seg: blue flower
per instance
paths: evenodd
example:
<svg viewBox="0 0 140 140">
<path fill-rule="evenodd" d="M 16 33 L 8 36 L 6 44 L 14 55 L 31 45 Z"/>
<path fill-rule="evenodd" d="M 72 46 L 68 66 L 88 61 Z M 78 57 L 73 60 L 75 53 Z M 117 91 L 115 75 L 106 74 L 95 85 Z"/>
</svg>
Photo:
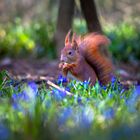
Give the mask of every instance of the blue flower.
<svg viewBox="0 0 140 140">
<path fill-rule="evenodd" d="M 101 87 L 103 86 L 103 85 L 99 80 L 98 82 Z"/>
<path fill-rule="evenodd" d="M 128 106 L 128 110 L 133 113 L 134 112 L 138 111 L 136 109 L 136 104 L 140 97 L 140 86 L 138 86 L 140 85 L 136 86 L 133 92 L 133 94 L 129 97 L 130 98 L 126 100 L 126 105 Z"/>
<path fill-rule="evenodd" d="M 20 110 L 20 104 L 17 102 L 13 102 L 12 105 L 13 109 L 18 110 Z"/>
<path fill-rule="evenodd" d="M 140 96 L 140 85 L 139 85 L 135 87 L 134 94 L 136 96 Z"/>
<path fill-rule="evenodd" d="M 122 92 L 123 89 L 123 92 L 126 90 L 124 86 L 123 88 L 123 86 L 118 80 L 117 84 L 118 86 L 118 90 L 119 90 L 121 94 Z"/>
<path fill-rule="evenodd" d="M 94 114 L 93 109 L 89 106 L 87 106 L 83 108 L 82 113 L 81 120 L 81 124 L 83 124 L 83 127 L 89 128 L 91 125 L 94 119 Z"/>
<path fill-rule="evenodd" d="M 85 81 L 81 84 L 83 84 L 84 89 L 87 89 L 90 83 L 90 81 Z"/>
<path fill-rule="evenodd" d="M 87 97 L 89 98 L 86 98 L 87 103 L 88 102 L 91 101 L 91 98 Z"/>
<path fill-rule="evenodd" d="M 64 98 L 65 98 L 67 94 L 66 93 L 65 91 L 61 91 L 59 92 L 61 97 Z"/>
<path fill-rule="evenodd" d="M 65 124 L 68 119 L 72 116 L 73 111 L 71 107 L 66 107 L 68 108 L 64 108 L 60 113 L 60 115 L 58 121 L 59 125 Z"/>
<path fill-rule="evenodd" d="M 12 98 L 14 101 L 23 100 L 25 101 L 29 99 L 25 91 L 22 92 L 17 94 L 16 93 L 12 94 Z"/>
<path fill-rule="evenodd" d="M 57 81 L 58 84 L 65 83 L 67 83 L 67 78 L 62 76 L 63 75 L 59 75 Z"/>
<path fill-rule="evenodd" d="M 108 88 L 105 86 L 101 86 L 102 89 L 105 90 Z"/>
<path fill-rule="evenodd" d="M 138 86 L 140 85 L 136 86 L 133 92 L 133 93 L 129 99 L 129 101 L 133 102 L 134 104 L 138 99 L 139 97 L 140 99 L 140 86 Z"/>
<path fill-rule="evenodd" d="M 111 83 L 114 84 L 117 80 L 117 78 L 113 76 L 111 80 Z"/>
<path fill-rule="evenodd" d="M 33 90 L 34 93 L 36 94 L 38 91 L 38 85 L 34 82 L 28 82 L 28 87 Z"/>
<path fill-rule="evenodd" d="M 133 99 L 129 98 L 131 99 L 127 99 L 125 102 L 129 112 L 134 113 L 136 112 L 136 106 L 135 108 L 136 99 L 132 98 Z"/>
<path fill-rule="evenodd" d="M 52 94 L 54 98 L 58 101 L 60 101 L 64 98 L 66 97 L 66 92 L 64 91 L 62 91 L 54 89 L 53 92 L 53 94 Z"/>
<path fill-rule="evenodd" d="M 113 98 L 113 94 L 111 93 L 109 93 L 108 96 L 109 98 Z"/>
<path fill-rule="evenodd" d="M 82 104 L 82 97 L 78 97 L 77 100 L 78 103 L 81 104 Z"/>
<path fill-rule="evenodd" d="M 117 85 L 117 91 L 119 87 L 120 89 L 120 84 L 117 79 L 117 78 L 113 76 L 111 80 L 111 85 L 114 91 L 116 88 L 116 83 Z"/>
<path fill-rule="evenodd" d="M 30 100 L 34 100 L 37 95 L 38 91 L 38 85 L 37 84 L 33 82 L 29 82 L 27 86 L 24 90 L 26 93 L 26 94 Z"/>
<path fill-rule="evenodd" d="M 9 129 L 7 128 L 2 124 L 0 124 L 0 140 L 8 140 L 10 133 Z"/>
<path fill-rule="evenodd" d="M 70 93 L 70 87 L 66 87 L 66 91 L 69 91 Z"/>
<path fill-rule="evenodd" d="M 113 118 L 114 118 L 115 114 L 114 109 L 113 108 L 109 108 L 103 112 L 103 114 L 105 118 L 105 119 L 109 120 Z"/>
<path fill-rule="evenodd" d="M 125 91 L 125 89 L 122 89 L 120 92 L 120 94 L 123 94 Z"/>
<path fill-rule="evenodd" d="M 38 87 L 37 84 L 36 84 L 33 82 L 29 82 L 25 88 L 24 88 L 22 92 L 18 93 L 16 93 L 12 94 L 12 99 L 15 101 L 19 100 L 26 101 L 33 101 L 34 100 L 36 96 L 38 91 Z"/>
</svg>

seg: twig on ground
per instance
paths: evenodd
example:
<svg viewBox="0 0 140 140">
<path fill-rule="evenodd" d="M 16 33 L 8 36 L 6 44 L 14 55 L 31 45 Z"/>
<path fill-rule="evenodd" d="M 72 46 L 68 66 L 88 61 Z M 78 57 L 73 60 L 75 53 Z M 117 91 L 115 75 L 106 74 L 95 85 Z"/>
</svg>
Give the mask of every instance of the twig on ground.
<svg viewBox="0 0 140 140">
<path fill-rule="evenodd" d="M 73 96 L 73 94 L 72 93 L 67 91 L 63 88 L 62 88 L 48 80 L 47 83 L 49 85 L 61 91 L 66 93 L 68 95 Z"/>
</svg>

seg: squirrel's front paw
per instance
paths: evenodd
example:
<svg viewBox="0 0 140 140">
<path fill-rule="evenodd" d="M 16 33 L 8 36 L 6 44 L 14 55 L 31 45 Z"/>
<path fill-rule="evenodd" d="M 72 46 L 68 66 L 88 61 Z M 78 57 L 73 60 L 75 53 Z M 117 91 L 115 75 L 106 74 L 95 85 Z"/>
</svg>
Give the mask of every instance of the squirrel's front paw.
<svg viewBox="0 0 140 140">
<path fill-rule="evenodd" d="M 67 76 L 69 69 L 69 67 L 67 63 L 61 63 L 60 62 L 59 67 L 62 71 L 64 76 Z"/>
<path fill-rule="evenodd" d="M 59 64 L 59 66 L 60 69 L 68 69 L 69 68 L 69 64 L 67 63 L 63 63 L 65 62 Z"/>
<path fill-rule="evenodd" d="M 63 70 L 66 71 L 71 71 L 76 65 L 75 64 L 71 64 L 65 63 L 63 66 Z"/>
<path fill-rule="evenodd" d="M 60 63 L 58 67 L 61 69 L 63 69 L 63 67 L 64 63 Z"/>
</svg>

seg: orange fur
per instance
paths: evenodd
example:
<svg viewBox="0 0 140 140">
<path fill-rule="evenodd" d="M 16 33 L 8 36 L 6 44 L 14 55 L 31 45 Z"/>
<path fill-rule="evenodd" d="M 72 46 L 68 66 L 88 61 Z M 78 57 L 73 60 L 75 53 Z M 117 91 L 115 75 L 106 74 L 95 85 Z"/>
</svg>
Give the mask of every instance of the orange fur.
<svg viewBox="0 0 140 140">
<path fill-rule="evenodd" d="M 110 43 L 109 39 L 106 36 L 98 34 L 90 34 L 86 36 L 85 37 L 81 42 L 79 45 L 81 52 L 81 53 L 89 64 L 92 66 L 96 73 L 99 80 L 102 84 L 106 84 L 111 81 L 111 79 L 113 71 L 113 65 L 110 59 L 104 55 L 101 49 L 108 46 Z"/>
</svg>

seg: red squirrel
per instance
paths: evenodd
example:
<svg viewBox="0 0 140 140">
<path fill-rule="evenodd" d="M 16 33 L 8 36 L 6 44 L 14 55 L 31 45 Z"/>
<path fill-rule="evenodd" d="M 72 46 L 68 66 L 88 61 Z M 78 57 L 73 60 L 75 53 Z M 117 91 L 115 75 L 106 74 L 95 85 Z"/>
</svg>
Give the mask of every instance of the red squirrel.
<svg viewBox="0 0 140 140">
<path fill-rule="evenodd" d="M 90 79 L 91 84 L 94 85 L 97 79 L 99 80 L 101 84 L 105 85 L 109 83 L 111 80 L 111 79 L 113 72 L 113 65 L 110 59 L 105 55 L 103 51 L 105 47 L 109 46 L 110 42 L 110 41 L 106 36 L 96 33 L 91 33 L 82 37 L 78 36 L 74 33 L 72 37 L 72 42 L 71 39 L 71 31 L 69 31 L 65 38 L 65 46 L 62 50 L 61 52 L 61 56 L 60 60 L 61 62 L 59 65 L 59 66 L 62 70 L 64 75 L 67 76 L 68 71 L 69 72 L 78 79 L 82 81 L 88 80 Z"/>
</svg>

